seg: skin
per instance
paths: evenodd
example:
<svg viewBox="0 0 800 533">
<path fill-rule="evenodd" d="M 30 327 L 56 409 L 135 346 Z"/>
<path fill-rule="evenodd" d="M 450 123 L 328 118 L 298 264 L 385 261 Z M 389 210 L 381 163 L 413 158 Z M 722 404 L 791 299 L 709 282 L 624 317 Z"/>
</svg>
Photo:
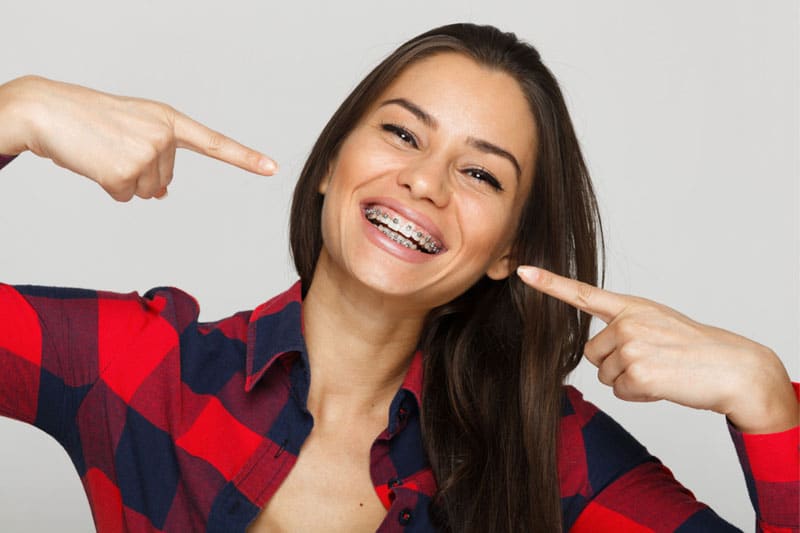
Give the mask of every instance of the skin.
<svg viewBox="0 0 800 533">
<path fill-rule="evenodd" d="M 385 427 L 388 404 L 403 380 L 427 311 L 455 297 L 485 274 L 497 280 L 514 273 L 508 255 L 511 235 L 528 193 L 536 155 L 535 123 L 518 85 L 508 75 L 485 68 L 458 54 L 441 54 L 412 65 L 387 88 L 347 138 L 319 189 L 324 194 L 323 233 L 325 243 L 304 306 L 304 321 L 312 378 L 308 404 L 316 423 L 294 469 L 270 503 L 276 513 L 295 505 L 282 518 L 301 517 L 312 530 L 314 517 L 325 510 L 328 530 L 335 530 L 331 509 L 321 507 L 328 498 L 320 471 L 323 465 L 344 465 L 329 488 L 354 487 L 346 503 L 365 501 L 364 509 L 342 510 L 337 519 L 342 530 L 374 529 L 384 513 L 364 472 L 372 439 Z M 664 399 L 695 408 L 724 413 L 742 432 L 775 433 L 797 426 L 800 415 L 788 375 L 778 357 L 768 348 L 736 334 L 698 323 L 663 305 L 642 298 L 613 293 L 544 271 L 520 267 L 518 273 L 529 286 L 592 314 L 608 325 L 586 344 L 586 357 L 598 367 L 598 378 L 623 399 L 636 402 Z M 172 179 L 175 149 L 186 148 L 259 174 L 270 175 L 278 167 L 267 157 L 195 121 L 167 105 L 143 99 L 117 96 L 29 75 L 0 86 L 0 153 L 13 154 L 29 150 L 96 182 L 117 201 L 164 196 Z M 424 263 L 406 262 L 365 238 L 360 201 L 373 196 L 389 197 L 432 220 L 441 231 L 448 250 Z M 469 138 L 486 139 L 514 156 L 520 167 L 519 177 L 509 159 L 477 149 Z M 403 105 L 384 102 L 399 99 L 410 102 L 435 120 L 435 125 L 425 122 Z M 495 176 L 504 189 L 497 191 L 480 179 L 479 168 Z M 335 450 L 354 449 L 353 456 L 336 457 Z M 386 124 L 401 125 L 407 133 L 385 129 Z M 269 523 L 264 512 L 252 528 Z"/>
<path fill-rule="evenodd" d="M 385 426 L 389 404 L 403 380 L 416 345 L 424 317 L 431 308 L 454 298 L 482 276 L 504 277 L 512 273 L 508 258 L 509 240 L 531 185 L 535 149 L 534 122 L 518 84 L 506 74 L 490 71 L 460 55 L 442 54 L 411 65 L 381 94 L 346 139 L 319 189 L 325 196 L 322 221 L 324 246 L 302 308 L 311 377 L 308 406 L 315 424 L 291 472 L 251 527 L 251 531 L 374 531 L 386 515 L 369 478 L 370 447 Z M 391 198 L 429 219 L 440 231 L 448 250 L 424 263 L 403 260 L 367 238 L 361 204 L 365 198 Z M 480 150 L 468 141 L 472 137 L 488 140 L 513 154 L 520 166 L 521 175 L 506 158 Z M 402 105 L 383 103 L 401 98 L 436 120 L 428 124 Z M 480 168 L 497 178 L 505 190 L 497 191 L 474 169 Z M 406 132 L 387 131 L 385 124 L 401 125 Z"/>
<path fill-rule="evenodd" d="M 605 322 L 607 326 L 588 341 L 585 347 L 585 356 L 598 370 L 598 380 L 612 387 L 616 396 L 627 401 L 653 401 L 664 399 L 692 408 L 711 410 L 725 415 L 736 428 L 745 433 L 762 434 L 786 431 L 800 425 L 800 408 L 787 372 L 779 357 L 769 348 L 732 332 L 699 323 L 667 306 L 643 298 L 615 293 L 561 276 L 540 268 L 521 266 L 518 270 L 521 279 L 534 288 L 584 311 Z"/>
</svg>

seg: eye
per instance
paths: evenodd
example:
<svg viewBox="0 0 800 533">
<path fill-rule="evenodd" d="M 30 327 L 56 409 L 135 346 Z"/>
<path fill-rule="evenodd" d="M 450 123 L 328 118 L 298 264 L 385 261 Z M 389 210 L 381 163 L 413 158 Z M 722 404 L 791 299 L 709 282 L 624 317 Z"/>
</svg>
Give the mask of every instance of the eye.
<svg viewBox="0 0 800 533">
<path fill-rule="evenodd" d="M 490 186 L 497 191 L 503 191 L 504 189 L 500 183 L 492 174 L 485 170 L 480 168 L 470 168 L 466 170 L 465 169 L 465 173 L 475 179 Z"/>
<path fill-rule="evenodd" d="M 400 126 L 390 123 L 382 124 L 382 129 L 386 131 L 390 132 L 400 139 L 405 143 L 410 145 L 415 148 L 418 148 L 418 144 L 413 134 L 404 128 Z"/>
</svg>

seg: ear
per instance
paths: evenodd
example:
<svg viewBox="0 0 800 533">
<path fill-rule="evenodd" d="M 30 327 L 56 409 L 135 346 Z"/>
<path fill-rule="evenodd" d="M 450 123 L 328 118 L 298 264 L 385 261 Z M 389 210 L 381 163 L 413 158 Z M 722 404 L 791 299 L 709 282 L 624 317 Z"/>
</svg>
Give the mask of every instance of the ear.
<svg viewBox="0 0 800 533">
<path fill-rule="evenodd" d="M 321 179 L 318 186 L 318 191 L 321 195 L 325 195 L 330 184 L 330 182 L 335 171 L 336 166 L 338 158 L 338 154 L 329 161 L 325 175 Z"/>
<path fill-rule="evenodd" d="M 511 273 L 513 269 L 510 254 L 510 246 L 503 251 L 500 257 L 493 262 L 486 271 L 486 275 L 490 278 L 497 281 L 507 278 Z"/>
<path fill-rule="evenodd" d="M 327 172 L 320 181 L 318 188 L 318 192 L 323 195 L 325 195 L 331 179 L 331 172 Z"/>
</svg>

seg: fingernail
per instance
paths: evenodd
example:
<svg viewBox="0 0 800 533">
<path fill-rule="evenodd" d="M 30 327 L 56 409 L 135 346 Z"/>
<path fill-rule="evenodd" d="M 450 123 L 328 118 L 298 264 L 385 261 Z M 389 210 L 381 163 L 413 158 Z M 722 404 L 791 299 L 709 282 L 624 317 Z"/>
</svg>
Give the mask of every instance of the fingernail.
<svg viewBox="0 0 800 533">
<path fill-rule="evenodd" d="M 277 170 L 277 164 L 273 160 L 266 158 L 262 158 L 259 164 L 260 170 L 269 172 L 273 172 Z"/>
<path fill-rule="evenodd" d="M 164 198 L 168 195 L 168 190 L 165 188 L 162 189 L 163 192 L 159 191 L 154 197 L 159 200 L 163 199 Z"/>
<path fill-rule="evenodd" d="M 522 277 L 530 281 L 536 281 L 540 273 L 540 269 L 530 266 L 519 266 L 517 269 L 517 274 Z"/>
</svg>

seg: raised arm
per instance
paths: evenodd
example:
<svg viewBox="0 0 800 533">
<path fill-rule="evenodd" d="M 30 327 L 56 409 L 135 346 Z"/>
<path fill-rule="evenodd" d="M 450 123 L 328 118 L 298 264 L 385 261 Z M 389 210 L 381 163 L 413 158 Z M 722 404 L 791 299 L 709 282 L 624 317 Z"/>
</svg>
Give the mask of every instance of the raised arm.
<svg viewBox="0 0 800 533">
<path fill-rule="evenodd" d="M 0 168 L 21 152 L 30 151 L 96 182 L 117 201 L 163 196 L 172 178 L 176 148 L 186 148 L 260 174 L 271 175 L 277 167 L 268 157 L 202 125 L 165 104 L 136 98 L 117 96 L 35 76 L 23 76 L 0 86 Z M 90 290 L 32 286 L 0 284 L 0 414 L 34 424 L 55 436 L 71 449 L 67 441 L 79 404 L 104 370 L 107 374 L 106 384 L 123 397 L 147 368 L 148 361 L 138 360 L 136 367 L 115 372 L 110 360 L 135 344 L 135 338 L 145 338 L 156 343 L 176 343 L 175 324 L 170 326 L 159 312 L 177 294 L 183 308 L 191 307 L 192 298 L 176 289 L 165 291 L 162 298 Z M 159 345 L 146 345 L 142 351 L 159 355 Z"/>
<path fill-rule="evenodd" d="M 615 396 L 630 401 L 653 401 L 664 399 L 692 408 L 712 410 L 724 415 L 737 450 L 756 515 L 759 531 L 793 531 L 800 528 L 800 447 L 798 384 L 792 383 L 780 359 L 769 348 L 728 331 L 695 322 L 675 310 L 643 298 L 614 293 L 542 270 L 520 267 L 520 277 L 532 287 L 601 319 L 608 326 L 587 342 L 584 355 L 598 368 L 599 381 L 614 388 Z M 568 452 L 566 456 L 585 456 L 586 465 L 595 464 L 594 472 L 589 469 L 573 512 L 575 531 L 727 531 L 732 527 L 701 503 L 674 479 L 669 471 L 641 447 L 628 433 L 576 393 L 568 396 L 583 438 L 588 427 L 585 450 Z M 575 443 L 565 442 L 567 449 Z"/>
<path fill-rule="evenodd" d="M 185 148 L 259 174 L 272 175 L 278 167 L 271 159 L 195 121 L 168 105 L 150 100 L 107 94 L 80 86 L 33 76 L 23 76 L 0 86 L 0 154 L 11 156 L 28 151 L 95 181 L 117 201 L 127 201 L 136 196 L 147 198 L 163 196 L 173 176 L 173 168 L 176 148 Z"/>
</svg>

